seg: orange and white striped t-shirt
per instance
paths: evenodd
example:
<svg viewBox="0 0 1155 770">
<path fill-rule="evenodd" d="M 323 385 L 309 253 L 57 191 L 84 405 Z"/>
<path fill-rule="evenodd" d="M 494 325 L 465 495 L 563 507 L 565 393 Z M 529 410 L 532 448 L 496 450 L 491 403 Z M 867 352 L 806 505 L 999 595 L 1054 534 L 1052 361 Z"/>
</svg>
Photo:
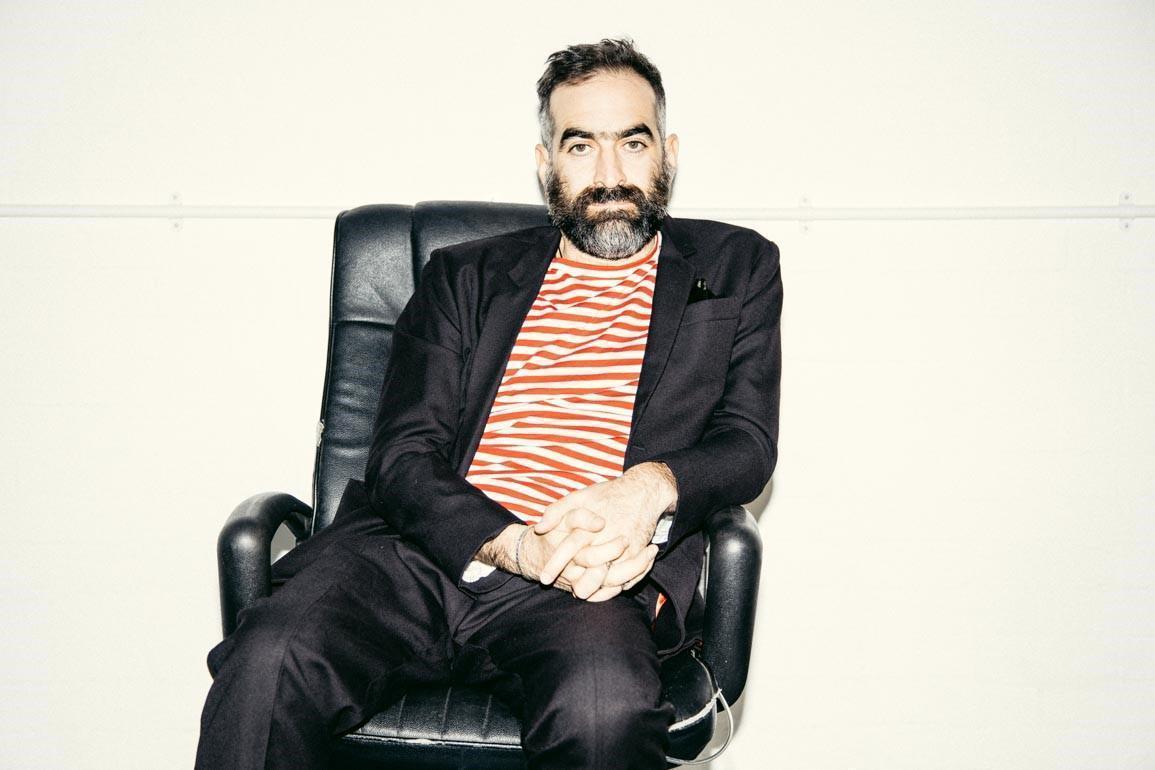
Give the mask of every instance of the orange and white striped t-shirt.
<svg viewBox="0 0 1155 770">
<path fill-rule="evenodd" d="M 648 334 L 661 235 L 644 255 L 619 264 L 597 265 L 563 259 L 559 253 L 552 261 L 539 292 L 518 334 L 476 453 L 465 478 L 528 524 L 538 521 L 545 507 L 572 491 L 621 475 L 637 389 Z"/>
</svg>

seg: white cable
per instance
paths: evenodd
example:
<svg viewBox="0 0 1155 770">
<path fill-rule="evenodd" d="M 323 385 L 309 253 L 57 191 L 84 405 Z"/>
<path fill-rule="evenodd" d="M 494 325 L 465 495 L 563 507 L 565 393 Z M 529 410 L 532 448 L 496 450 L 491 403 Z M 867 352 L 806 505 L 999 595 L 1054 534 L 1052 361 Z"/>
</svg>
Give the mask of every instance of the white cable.
<svg viewBox="0 0 1155 770">
<path fill-rule="evenodd" d="M 703 662 L 703 666 L 706 670 L 714 690 L 714 695 L 710 701 L 711 706 L 715 701 L 720 701 L 727 718 L 727 735 L 723 744 L 708 757 L 692 760 L 684 760 L 666 756 L 666 760 L 673 764 L 681 766 L 694 766 L 707 764 L 718 758 L 728 747 L 735 733 L 735 727 L 733 715 L 730 706 L 715 681 L 712 672 Z"/>
</svg>

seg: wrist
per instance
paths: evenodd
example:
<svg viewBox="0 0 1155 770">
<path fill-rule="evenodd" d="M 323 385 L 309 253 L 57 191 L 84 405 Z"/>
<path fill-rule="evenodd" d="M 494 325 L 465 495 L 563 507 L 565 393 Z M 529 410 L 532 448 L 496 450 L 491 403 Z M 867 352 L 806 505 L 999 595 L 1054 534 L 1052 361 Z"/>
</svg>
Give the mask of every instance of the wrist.
<svg viewBox="0 0 1155 770">
<path fill-rule="evenodd" d="M 645 462 L 630 468 L 623 476 L 630 476 L 646 486 L 648 496 L 654 501 L 657 508 L 658 517 L 674 510 L 678 497 L 676 478 L 665 463 L 655 462 Z"/>
<path fill-rule="evenodd" d="M 522 538 L 530 528 L 523 524 L 510 524 L 496 536 L 484 544 L 477 552 L 475 559 L 481 562 L 513 574 L 521 574 L 519 570 L 520 565 L 518 550 Z"/>
</svg>

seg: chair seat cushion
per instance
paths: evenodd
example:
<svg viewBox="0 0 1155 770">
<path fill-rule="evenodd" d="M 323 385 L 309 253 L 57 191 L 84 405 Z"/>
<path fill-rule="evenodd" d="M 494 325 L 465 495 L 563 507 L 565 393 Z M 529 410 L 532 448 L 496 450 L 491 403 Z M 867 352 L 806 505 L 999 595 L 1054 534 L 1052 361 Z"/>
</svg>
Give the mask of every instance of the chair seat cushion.
<svg viewBox="0 0 1155 770">
<path fill-rule="evenodd" d="M 410 688 L 400 700 L 339 741 L 336 750 L 337 767 L 350 770 L 380 766 L 383 761 L 399 767 L 525 768 L 518 721 L 501 701 L 484 689 L 464 686 Z M 715 718 L 711 680 L 705 667 L 691 650 L 686 650 L 662 662 L 663 697 L 674 706 L 675 716 L 670 732 L 670 756 L 693 759 L 713 734 Z"/>
</svg>

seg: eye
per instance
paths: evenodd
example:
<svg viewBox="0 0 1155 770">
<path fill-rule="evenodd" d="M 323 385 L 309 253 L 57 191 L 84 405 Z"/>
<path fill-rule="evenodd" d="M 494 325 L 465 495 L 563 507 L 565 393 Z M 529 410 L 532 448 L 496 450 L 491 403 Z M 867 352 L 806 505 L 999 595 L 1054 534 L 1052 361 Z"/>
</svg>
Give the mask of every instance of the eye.
<svg viewBox="0 0 1155 770">
<path fill-rule="evenodd" d="M 581 155 L 587 154 L 590 149 L 590 145 L 583 143 L 573 143 L 567 150 L 568 154 Z"/>
</svg>

